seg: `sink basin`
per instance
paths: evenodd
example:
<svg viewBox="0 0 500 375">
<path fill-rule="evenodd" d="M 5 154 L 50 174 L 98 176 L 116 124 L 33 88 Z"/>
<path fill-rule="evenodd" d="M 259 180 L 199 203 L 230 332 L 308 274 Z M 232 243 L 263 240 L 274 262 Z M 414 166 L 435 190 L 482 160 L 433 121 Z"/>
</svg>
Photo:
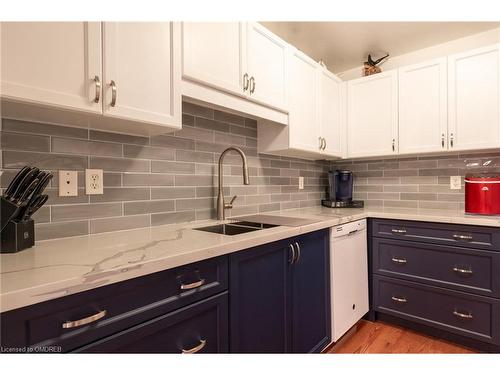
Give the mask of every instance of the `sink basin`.
<svg viewBox="0 0 500 375">
<path fill-rule="evenodd" d="M 278 225 L 251 222 L 241 221 L 225 224 L 219 224 L 205 227 L 195 228 L 192 229 L 209 232 L 226 235 L 236 235 L 255 231 L 274 227 Z"/>
</svg>

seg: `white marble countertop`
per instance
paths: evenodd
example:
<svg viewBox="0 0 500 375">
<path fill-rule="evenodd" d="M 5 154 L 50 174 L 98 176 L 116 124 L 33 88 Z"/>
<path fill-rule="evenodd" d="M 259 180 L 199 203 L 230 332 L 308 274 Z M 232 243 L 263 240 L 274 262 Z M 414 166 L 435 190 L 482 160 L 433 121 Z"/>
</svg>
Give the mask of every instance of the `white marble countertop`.
<svg viewBox="0 0 500 375">
<path fill-rule="evenodd" d="M 281 226 L 234 236 L 229 236 L 194 230 L 192 228 L 219 223 L 213 220 L 171 225 L 44 241 L 38 242 L 35 247 L 15 254 L 0 254 L 0 312 L 7 311 L 140 276 L 290 237 L 360 219 L 371 217 L 477 225 L 500 227 L 500 217 L 470 216 L 458 211 L 402 209 L 333 209 L 321 207 L 313 207 L 268 213 L 266 215 L 284 216 L 310 219 L 316 222 L 300 226 L 292 227 Z"/>
</svg>

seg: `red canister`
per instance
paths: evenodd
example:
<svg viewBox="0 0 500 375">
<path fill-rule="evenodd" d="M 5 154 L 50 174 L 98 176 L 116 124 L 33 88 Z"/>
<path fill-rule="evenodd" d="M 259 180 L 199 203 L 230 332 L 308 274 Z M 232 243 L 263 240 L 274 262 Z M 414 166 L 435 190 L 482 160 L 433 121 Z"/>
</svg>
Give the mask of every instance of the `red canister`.
<svg viewBox="0 0 500 375">
<path fill-rule="evenodd" d="M 484 175 L 474 176 L 466 176 L 465 181 L 465 213 L 487 215 L 500 215 L 500 175 L 490 176 Z"/>
</svg>

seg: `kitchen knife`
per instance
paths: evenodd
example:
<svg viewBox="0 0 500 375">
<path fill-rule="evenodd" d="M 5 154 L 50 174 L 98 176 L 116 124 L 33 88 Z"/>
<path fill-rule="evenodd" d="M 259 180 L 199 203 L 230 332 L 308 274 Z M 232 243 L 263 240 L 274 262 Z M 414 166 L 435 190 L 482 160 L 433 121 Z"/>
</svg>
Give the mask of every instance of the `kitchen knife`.
<svg viewBox="0 0 500 375">
<path fill-rule="evenodd" d="M 4 197 L 5 199 L 9 199 L 12 194 L 14 193 L 18 186 L 18 185 L 25 176 L 32 168 L 33 167 L 25 166 L 17 173 L 8 186 L 4 193 Z"/>
<path fill-rule="evenodd" d="M 40 181 L 34 190 L 29 201 L 16 217 L 21 219 L 25 217 L 28 211 L 34 206 L 35 202 L 40 196 L 43 192 L 46 187 L 53 177 L 52 173 L 46 172 L 41 172 L 37 177 Z"/>
<path fill-rule="evenodd" d="M 12 202 L 19 201 L 19 200 L 25 191 L 30 185 L 32 181 L 36 178 L 40 171 L 37 167 L 33 167 L 24 177 L 18 185 L 17 189 L 15 191 L 11 196 L 10 194 L 10 199 Z"/>
<path fill-rule="evenodd" d="M 29 207 L 28 205 L 28 210 L 26 211 L 21 219 L 21 221 L 25 221 L 30 219 L 35 212 L 45 204 L 48 199 L 48 195 L 39 195 L 35 200 Z"/>
<path fill-rule="evenodd" d="M 29 201 L 32 194 L 35 189 L 40 181 L 37 177 L 31 181 L 31 182 L 29 186 L 23 191 L 21 195 L 18 199 L 13 202 L 20 207 L 21 207 L 25 206 Z"/>
</svg>

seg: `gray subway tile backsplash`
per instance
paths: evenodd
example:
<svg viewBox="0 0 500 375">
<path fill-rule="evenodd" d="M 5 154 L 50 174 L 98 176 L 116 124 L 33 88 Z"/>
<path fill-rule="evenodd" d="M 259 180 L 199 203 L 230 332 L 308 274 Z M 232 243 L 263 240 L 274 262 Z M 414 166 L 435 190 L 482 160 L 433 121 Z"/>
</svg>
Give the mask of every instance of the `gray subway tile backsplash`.
<svg viewBox="0 0 500 375">
<path fill-rule="evenodd" d="M 238 195 L 233 208 L 225 213 L 231 216 L 318 205 L 326 193 L 326 174 L 330 163 L 257 154 L 257 121 L 239 115 L 183 102 L 183 129 L 169 134 L 147 137 L 6 119 L 2 121 L 0 162 L 2 170 L 1 187 L 5 188 L 19 169 L 27 163 L 55 171 L 55 177 L 46 191 L 50 198 L 48 202 L 36 215 L 37 240 L 72 236 L 214 218 L 217 192 L 217 164 L 221 152 L 230 145 L 241 147 L 247 155 L 250 175 L 250 186 L 243 186 L 241 160 L 237 153 L 231 152 L 224 157 L 224 197 Z M 79 190 L 77 197 L 58 197 L 58 169 L 77 170 Z M 84 172 L 86 168 L 104 169 L 104 195 L 85 195 Z M 305 177 L 305 190 L 298 190 L 298 175 Z"/>
</svg>

